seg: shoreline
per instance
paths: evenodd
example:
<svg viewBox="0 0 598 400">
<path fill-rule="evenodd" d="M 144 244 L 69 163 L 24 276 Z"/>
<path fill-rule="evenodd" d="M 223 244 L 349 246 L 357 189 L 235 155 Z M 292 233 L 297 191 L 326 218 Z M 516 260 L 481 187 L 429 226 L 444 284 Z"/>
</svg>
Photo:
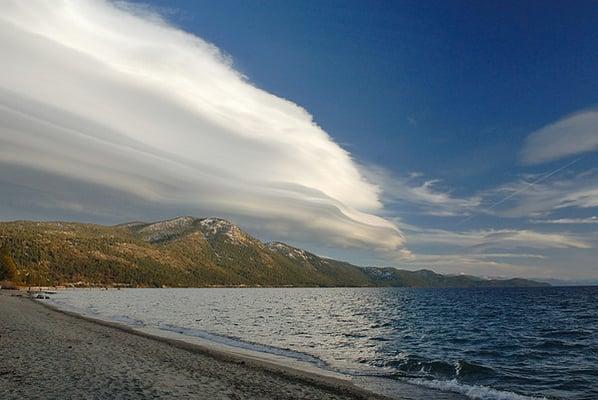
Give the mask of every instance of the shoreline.
<svg viewBox="0 0 598 400">
<path fill-rule="evenodd" d="M 335 390 L 352 391 L 355 395 L 364 396 L 370 399 L 391 400 L 390 398 L 373 393 L 354 385 L 348 376 L 314 367 L 305 362 L 299 362 L 302 367 L 289 365 L 286 357 L 262 353 L 217 343 L 205 339 L 183 335 L 176 332 L 147 328 L 137 328 L 118 322 L 97 318 L 60 308 L 52 304 L 32 298 L 26 298 L 34 303 L 58 313 L 125 332 L 134 335 L 164 343 L 194 353 L 208 356 L 220 361 L 229 362 L 263 370 L 279 375 L 285 378 L 296 380 L 312 385 L 316 385 Z"/>
<path fill-rule="evenodd" d="M 175 352 L 188 363 L 200 362 L 210 364 L 218 364 L 209 368 L 211 374 L 222 369 L 232 370 L 232 374 L 238 377 L 257 374 L 260 379 L 250 381 L 254 388 L 246 390 L 254 392 L 264 386 L 264 390 L 272 390 L 272 380 L 278 380 L 276 386 L 281 391 L 274 396 L 266 394 L 255 396 L 240 395 L 226 396 L 222 398 L 329 398 L 362 399 L 381 400 L 390 398 L 361 388 L 339 374 L 324 374 L 284 364 L 276 360 L 252 356 L 241 351 L 231 352 L 220 347 L 184 341 L 179 338 L 155 334 L 155 332 L 136 329 L 122 324 L 90 317 L 62 309 L 50 304 L 32 299 L 22 293 L 16 292 L 10 293 L 0 293 L 0 306 L 5 317 L 7 313 L 20 314 L 31 321 L 37 320 L 31 314 L 45 314 L 45 325 L 62 325 L 67 324 L 77 329 L 90 330 L 102 330 L 101 335 L 108 338 L 119 335 L 117 342 L 121 339 L 131 342 L 144 341 L 147 348 L 157 348 L 155 352 L 168 353 Z M 56 363 L 56 360 L 36 352 L 34 356 L 23 354 L 14 355 L 20 361 L 23 357 L 38 358 L 30 361 L 33 365 Z M 22 371 L 16 370 L 0 371 L 0 381 L 5 389 L 10 382 L 1 382 L 8 376 L 13 375 L 22 377 L 33 369 Z M 5 323 L 0 329 L 0 341 L 20 339 L 4 332 L 7 328 Z M 25 338 L 22 344 L 25 348 L 32 346 L 36 337 Z M 186 392 L 187 396 L 206 398 L 204 390 L 193 393 Z M 53 376 L 52 381 L 63 379 L 72 379 L 72 376 Z M 46 332 L 53 332 L 57 326 L 44 326 Z M 231 379 L 227 376 L 216 376 L 215 381 Z M 122 394 L 125 398 L 136 397 L 133 393 Z M 47 389 L 41 385 L 36 388 L 44 393 Z M 138 362 L 137 355 L 133 351 L 133 361 Z M 2 354 L 3 359 L 10 358 L 11 354 Z M 78 337 L 74 340 L 91 340 L 89 336 L 83 339 Z M 30 397 L 21 393 L 17 398 Z M 4 398 L 10 398 L 10 393 L 5 393 Z M 83 372 L 83 367 L 81 371 L 74 371 L 73 375 Z M 94 341 L 87 344 L 94 348 Z M 107 349 L 103 349 L 96 349 L 101 353 Z M 20 390 L 27 389 L 20 384 Z M 136 398 L 149 398 L 144 395 Z M 110 367 L 111 361 L 105 360 Z M 81 354 L 83 358 L 90 354 Z M 164 365 L 165 369 L 173 365 Z M 315 393 L 306 396 L 307 392 Z M 9 349 L 3 345 L 4 351 Z M 77 364 L 76 356 L 73 361 Z M 18 350 L 12 347 L 11 351 Z M 151 386 L 151 382 L 146 383 Z"/>
<path fill-rule="evenodd" d="M 186 358 L 210 358 L 216 363 L 232 364 L 237 373 L 243 375 L 254 372 L 262 372 L 284 381 L 284 385 L 299 385 L 326 392 L 315 397 L 305 396 L 238 396 L 233 399 L 258 398 L 262 399 L 311 398 L 317 399 L 338 398 L 352 399 L 437 400 L 465 400 L 479 397 L 481 392 L 496 398 L 529 399 L 511 392 L 500 392 L 484 386 L 458 386 L 452 381 L 441 381 L 419 382 L 407 380 L 398 380 L 375 374 L 354 374 L 348 371 L 330 369 L 319 361 L 301 357 L 245 346 L 243 341 L 232 338 L 232 342 L 221 341 L 207 332 L 207 336 L 189 331 L 183 327 L 161 327 L 131 319 L 123 315 L 124 319 L 88 312 L 82 309 L 74 308 L 67 303 L 55 302 L 49 297 L 36 299 L 35 295 L 43 292 L 30 292 L 19 290 L 0 291 L 0 357 L 2 357 L 2 298 L 18 297 L 21 303 L 30 304 L 30 308 L 47 310 L 46 316 L 57 319 L 66 318 L 77 325 L 85 323 L 123 333 L 128 336 L 147 340 L 168 348 L 181 350 L 188 353 Z M 2 378 L 3 372 L 0 366 L 0 398 L 2 398 Z M 186 393 L 187 398 L 195 398 L 193 394 Z M 257 388 L 263 384 L 258 380 Z M 130 358 L 134 359 L 138 354 L 134 354 Z"/>
<path fill-rule="evenodd" d="M 209 337 L 191 335 L 182 328 L 167 330 L 155 327 L 131 325 L 124 321 L 115 320 L 85 313 L 67 306 L 32 298 L 32 301 L 56 312 L 80 319 L 117 329 L 135 335 L 155 340 L 202 355 L 207 355 L 221 361 L 234 363 L 270 372 L 286 379 L 296 380 L 307 384 L 334 390 L 340 390 L 351 398 L 359 398 L 397 400 L 407 399 L 412 400 L 468 400 L 463 394 L 419 384 L 391 379 L 374 375 L 353 375 L 345 372 L 328 369 L 317 363 L 283 354 L 268 352 L 238 345 L 245 342 L 233 338 L 234 345 Z M 251 346 L 260 344 L 247 342 Z M 104 290 L 90 288 L 87 290 Z"/>
</svg>

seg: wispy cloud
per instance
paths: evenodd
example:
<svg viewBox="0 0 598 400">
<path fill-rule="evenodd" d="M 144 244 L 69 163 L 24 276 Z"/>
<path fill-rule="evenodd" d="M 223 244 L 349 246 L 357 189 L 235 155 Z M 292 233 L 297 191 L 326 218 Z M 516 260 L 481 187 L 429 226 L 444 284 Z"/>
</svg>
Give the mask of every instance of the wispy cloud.
<svg viewBox="0 0 598 400">
<path fill-rule="evenodd" d="M 465 247 L 477 252 L 481 252 L 488 249 L 523 249 L 527 248 L 544 249 L 555 249 L 570 248 L 585 249 L 592 248 L 591 244 L 573 234 L 561 233 L 549 233 L 523 229 L 487 229 L 456 232 L 438 229 L 420 229 L 414 230 L 410 228 L 405 230 L 409 233 L 408 240 L 409 244 L 443 245 L 457 247 Z"/>
<path fill-rule="evenodd" d="M 553 264 L 547 254 L 558 253 L 567 258 L 581 251 L 592 252 L 597 238 L 587 238 L 571 233 L 540 232 L 527 229 L 485 229 L 453 232 L 439 229 L 426 229 L 404 224 L 409 246 L 413 251 L 409 258 L 398 259 L 394 260 L 398 266 L 414 269 L 427 268 L 446 273 L 465 273 L 490 276 L 525 276 L 529 277 L 552 276 L 559 271 L 562 276 L 573 271 L 564 272 Z M 584 271 L 587 276 L 596 274 Z M 584 266 L 581 270 L 588 269 Z"/>
<path fill-rule="evenodd" d="M 421 174 L 417 173 L 413 173 L 405 177 L 396 176 L 383 168 L 376 166 L 370 166 L 363 169 L 366 175 L 372 182 L 376 182 L 382 189 L 382 197 L 385 203 L 409 204 L 422 214 L 437 216 L 459 216 L 468 215 L 475 208 L 480 205 L 481 197 L 477 196 L 465 197 L 454 196 L 449 190 L 443 190 L 439 187 L 443 184 L 439 179 L 426 178 Z"/>
<path fill-rule="evenodd" d="M 493 213 L 499 216 L 512 218 L 548 215 L 558 210 L 569 208 L 588 209 L 598 206 L 598 171 L 590 170 L 582 173 L 574 173 L 570 172 L 561 177 L 530 185 L 530 182 L 535 182 L 538 178 L 534 175 L 526 177 L 514 182 L 507 183 L 481 194 L 485 199 L 484 203 L 491 203 L 498 199 L 508 198 L 508 201 L 501 202 L 500 206 L 492 209 L 481 207 L 479 212 Z"/>
<path fill-rule="evenodd" d="M 0 17 L 0 161 L 6 168 L 2 180 L 36 188 L 36 180 L 24 181 L 30 170 L 43 172 L 49 181 L 44 183 L 50 192 L 53 180 L 74 193 L 91 185 L 110 191 L 118 191 L 141 199 L 139 206 L 149 203 L 153 209 L 185 208 L 200 214 L 234 215 L 285 224 L 285 232 L 309 232 L 315 240 L 346 246 L 362 246 L 396 249 L 401 247 L 404 237 L 394 224 L 378 216 L 383 212 L 380 187 L 368 181 L 348 153 L 314 122 L 311 115 L 298 105 L 257 88 L 235 70 L 230 58 L 213 45 L 169 25 L 153 13 L 146 10 L 98 0 L 53 1 L 3 1 Z M 79 196 L 83 208 L 95 200 Z M 61 189 L 55 189 L 56 204 L 60 201 Z"/>
<path fill-rule="evenodd" d="M 592 108 L 567 116 L 532 133 L 528 136 L 521 154 L 522 161 L 526 164 L 536 164 L 556 160 L 565 157 L 588 152 L 598 150 L 598 108 Z"/>
<path fill-rule="evenodd" d="M 585 218 L 571 218 L 549 219 L 534 219 L 529 222 L 537 224 L 598 224 L 598 216 L 592 216 Z"/>
<path fill-rule="evenodd" d="M 501 276 L 505 277 L 522 276 L 540 276 L 545 275 L 547 269 L 539 265 L 533 265 L 508 261 L 505 259 L 512 259 L 522 261 L 529 259 L 534 259 L 543 260 L 542 256 L 536 257 L 536 255 L 516 254 L 505 255 L 493 254 L 495 255 L 458 253 L 453 254 L 443 253 L 435 254 L 422 253 L 413 255 L 412 259 L 403 262 L 400 266 L 415 269 L 432 269 L 437 272 L 452 274 L 469 274 L 493 277 Z"/>
</svg>

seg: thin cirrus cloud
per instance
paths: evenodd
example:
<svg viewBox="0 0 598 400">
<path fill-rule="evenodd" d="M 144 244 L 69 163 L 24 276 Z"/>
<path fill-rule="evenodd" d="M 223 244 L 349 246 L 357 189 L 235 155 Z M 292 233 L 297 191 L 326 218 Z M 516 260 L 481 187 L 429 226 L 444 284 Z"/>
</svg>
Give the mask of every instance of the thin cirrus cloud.
<svg viewBox="0 0 598 400">
<path fill-rule="evenodd" d="M 550 276 L 555 272 L 554 267 L 546 264 L 547 258 L 542 252 L 590 251 L 592 244 L 577 235 L 569 233 L 560 233 L 540 232 L 528 229 L 485 229 L 466 231 L 450 231 L 439 229 L 424 229 L 407 225 L 404 228 L 408 235 L 408 244 L 413 250 L 412 256 L 407 260 L 402 261 L 403 265 L 415 268 L 434 266 L 435 271 L 450 273 L 466 273 L 508 276 Z"/>
<path fill-rule="evenodd" d="M 233 68 L 231 60 L 213 45 L 173 27 L 154 15 L 140 14 L 138 9 L 118 3 L 88 0 L 32 1 L 5 1 L 0 19 L 0 45 L 3 61 L 0 65 L 0 162 L 5 172 L 0 178 L 21 188 L 34 191 L 40 182 L 31 171 L 46 174 L 44 194 L 49 204 L 60 203 L 60 190 L 51 191 L 53 185 L 75 193 L 95 186 L 97 192 L 119 192 L 155 209 L 184 209 L 214 215 L 222 214 L 256 219 L 264 228 L 273 220 L 279 231 L 309 233 L 313 239 L 337 245 L 397 250 L 405 240 L 396 225 L 377 215 L 384 212 L 379 186 L 367 180 L 349 153 L 336 144 L 313 120 L 311 115 L 298 105 L 257 88 Z M 73 208 L 95 212 L 82 195 Z"/>
<path fill-rule="evenodd" d="M 387 170 L 378 166 L 367 166 L 362 169 L 371 182 L 376 182 L 383 189 L 382 196 L 386 204 L 394 204 L 403 206 L 408 205 L 414 208 L 416 212 L 427 215 L 441 217 L 468 216 L 476 207 L 480 206 L 482 198 L 476 195 L 468 197 L 458 197 L 447 191 L 443 191 L 439 188 L 441 181 L 437 179 L 426 179 L 419 173 L 413 173 L 405 177 L 397 177 Z"/>
<path fill-rule="evenodd" d="M 548 219 L 539 219 L 531 220 L 530 223 L 541 224 L 570 224 L 574 225 L 579 224 L 583 225 L 588 224 L 598 224 L 598 216 L 590 216 L 592 217 L 580 218 L 570 218 Z"/>
<path fill-rule="evenodd" d="M 522 160 L 525 165 L 538 164 L 559 159 L 566 157 L 598 150 L 598 108 L 592 108 L 567 116 L 532 133 L 526 139 L 521 155 Z"/>
<path fill-rule="evenodd" d="M 541 216 L 546 216 L 558 210 L 569 209 L 589 209 L 598 207 L 598 171 L 593 169 L 581 173 L 563 172 L 564 176 L 532 185 L 528 182 L 537 180 L 537 176 L 531 175 L 524 179 L 504 184 L 483 194 L 487 202 L 508 198 L 508 201 L 502 202 L 500 206 L 487 211 L 502 217 L 516 218 L 533 216 L 536 220 Z"/>
<path fill-rule="evenodd" d="M 568 248 L 581 249 L 593 248 L 591 244 L 574 235 L 565 233 L 550 233 L 524 229 L 487 229 L 457 232 L 438 229 L 427 229 L 415 228 L 409 235 L 409 244 L 420 245 L 435 245 L 455 247 L 464 247 L 476 252 L 481 253 L 488 249 L 512 250 L 525 248 L 532 249 L 564 249 Z"/>
</svg>

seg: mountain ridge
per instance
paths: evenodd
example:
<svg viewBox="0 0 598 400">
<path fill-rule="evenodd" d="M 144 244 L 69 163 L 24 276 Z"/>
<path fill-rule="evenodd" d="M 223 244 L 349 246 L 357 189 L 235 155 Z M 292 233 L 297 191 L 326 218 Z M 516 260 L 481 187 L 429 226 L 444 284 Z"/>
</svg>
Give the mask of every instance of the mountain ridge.
<svg viewBox="0 0 598 400">
<path fill-rule="evenodd" d="M 73 222 L 61 222 L 13 221 L 0 223 L 0 247 L 17 265 L 17 279 L 24 284 L 41 285 L 59 284 L 98 285 L 193 287 L 226 286 L 340 286 L 461 287 L 550 286 L 544 283 L 520 278 L 504 279 L 487 279 L 465 275 L 444 275 L 428 270 L 411 271 L 390 267 L 364 267 L 337 260 L 321 257 L 310 252 L 278 241 L 262 242 L 229 221 L 219 218 L 196 218 L 189 215 L 160 221 L 148 222 L 135 221 L 111 226 Z"/>
</svg>

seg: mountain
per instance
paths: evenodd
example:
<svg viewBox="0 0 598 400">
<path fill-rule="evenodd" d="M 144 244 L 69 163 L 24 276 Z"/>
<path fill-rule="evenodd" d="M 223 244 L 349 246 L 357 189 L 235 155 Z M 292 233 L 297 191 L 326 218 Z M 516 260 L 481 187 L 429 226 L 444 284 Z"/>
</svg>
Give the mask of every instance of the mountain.
<svg viewBox="0 0 598 400">
<path fill-rule="evenodd" d="M 541 278 L 542 281 L 547 283 L 553 286 L 561 286 L 559 287 L 568 286 L 598 286 L 598 279 L 555 279 L 547 278 L 549 279 Z"/>
<path fill-rule="evenodd" d="M 187 216 L 152 223 L 134 222 L 113 226 L 65 222 L 41 222 L 21 221 L 0 223 L 0 247 L 17 265 L 17 280 L 24 284 L 43 285 L 63 284 L 188 287 L 217 286 L 387 286 L 422 287 L 543 286 L 547 284 L 523 279 L 484 279 L 471 276 L 455 276 L 441 275 L 428 270 L 412 271 L 375 267 L 360 267 L 345 262 L 324 258 L 280 242 L 263 243 L 228 221 L 217 218 L 196 218 Z"/>
</svg>

